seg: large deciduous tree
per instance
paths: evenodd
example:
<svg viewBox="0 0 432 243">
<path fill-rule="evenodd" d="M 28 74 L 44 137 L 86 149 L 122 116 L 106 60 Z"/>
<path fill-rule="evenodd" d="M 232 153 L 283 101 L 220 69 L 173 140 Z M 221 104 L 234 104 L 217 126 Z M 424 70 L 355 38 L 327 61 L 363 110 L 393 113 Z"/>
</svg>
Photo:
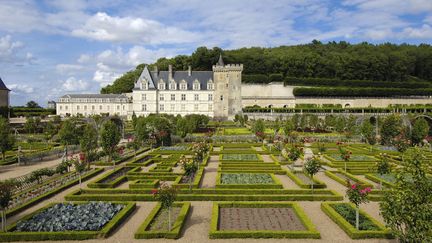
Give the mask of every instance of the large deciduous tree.
<svg viewBox="0 0 432 243">
<path fill-rule="evenodd" d="M 8 120 L 4 118 L 0 117 L 0 150 L 2 154 L 2 158 L 4 162 L 5 160 L 5 155 L 7 150 L 11 150 L 13 147 L 15 143 L 15 139 L 13 135 L 12 136 L 11 131 Z"/>
<path fill-rule="evenodd" d="M 402 130 L 402 125 L 400 116 L 398 115 L 392 114 L 394 115 L 390 115 L 385 118 L 381 125 L 381 144 L 386 145 L 391 145 L 394 138 L 401 134 Z"/>
<path fill-rule="evenodd" d="M 69 119 L 64 121 L 61 125 L 61 127 L 58 133 L 60 141 L 65 147 L 67 152 L 68 146 L 69 145 L 78 144 L 79 142 L 79 134 L 76 120 L 72 119 Z"/>
<path fill-rule="evenodd" d="M 89 170 L 90 166 L 90 161 L 92 158 L 98 147 L 98 140 L 97 131 L 94 126 L 90 124 L 86 124 L 83 129 L 83 133 L 79 140 L 81 150 L 84 154 L 85 158 L 85 162 L 87 163 L 87 167 Z"/>
<path fill-rule="evenodd" d="M 411 138 L 413 143 L 416 144 L 420 144 L 423 140 L 428 135 L 429 131 L 429 125 L 427 121 L 422 117 L 421 117 L 417 119 L 416 119 L 412 128 Z"/>
<path fill-rule="evenodd" d="M 112 162 L 112 157 L 116 149 L 117 144 L 120 142 L 121 136 L 119 129 L 115 123 L 109 120 L 110 121 L 105 122 L 102 126 L 100 134 L 100 140 L 101 146 L 108 156 L 108 162 Z"/>
</svg>

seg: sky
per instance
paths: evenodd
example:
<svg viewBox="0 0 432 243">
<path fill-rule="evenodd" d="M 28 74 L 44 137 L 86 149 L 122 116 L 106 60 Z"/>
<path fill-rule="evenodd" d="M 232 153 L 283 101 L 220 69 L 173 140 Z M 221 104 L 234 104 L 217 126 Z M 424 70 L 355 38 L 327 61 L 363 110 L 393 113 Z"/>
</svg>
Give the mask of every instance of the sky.
<svg viewBox="0 0 432 243">
<path fill-rule="evenodd" d="M 365 41 L 378 44 L 386 42 L 418 44 L 423 43 L 432 44 L 432 0 L 344 0 L 340 1 L 322 0 L 182 0 L 151 1 L 137 0 L 0 0 L 0 76 L 11 91 L 11 105 L 24 105 L 30 100 L 34 100 L 44 107 L 49 100 L 57 100 L 60 96 L 70 93 L 98 93 L 100 89 L 140 63 L 151 63 L 162 57 L 171 57 L 181 54 L 190 55 L 198 46 L 217 47 L 228 49 L 254 46 L 267 47 L 308 43 L 315 39 L 325 42 L 332 41 L 345 41 L 356 43 Z"/>
</svg>

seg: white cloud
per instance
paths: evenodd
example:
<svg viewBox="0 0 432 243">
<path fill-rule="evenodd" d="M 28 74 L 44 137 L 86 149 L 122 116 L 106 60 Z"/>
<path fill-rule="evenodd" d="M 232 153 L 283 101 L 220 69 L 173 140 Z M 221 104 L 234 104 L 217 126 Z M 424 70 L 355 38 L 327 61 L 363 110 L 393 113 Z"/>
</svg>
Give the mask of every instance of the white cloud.
<svg viewBox="0 0 432 243">
<path fill-rule="evenodd" d="M 15 94 L 30 94 L 34 92 L 34 88 L 28 85 L 24 84 L 12 84 L 8 85 L 8 87 L 14 95 Z"/>
<path fill-rule="evenodd" d="M 145 44 L 184 43 L 192 42 L 197 40 L 197 35 L 191 32 L 182 30 L 174 27 L 166 26 L 156 21 L 148 19 L 127 17 L 114 17 L 102 12 L 98 12 L 86 21 L 85 25 L 72 31 L 72 35 L 100 41 L 124 42 Z"/>
<path fill-rule="evenodd" d="M 111 71 L 96 70 L 92 79 L 100 84 L 100 87 L 103 87 L 107 85 L 112 83 L 114 80 L 121 76 L 121 74 Z"/>
<path fill-rule="evenodd" d="M 56 71 L 60 73 L 73 73 L 77 71 L 80 71 L 84 69 L 84 66 L 76 64 L 57 64 L 56 67 Z"/>
<path fill-rule="evenodd" d="M 13 41 L 11 35 L 7 35 L 3 37 L 0 37 L 0 62 L 2 62 L 12 64 L 27 62 L 29 63 L 35 60 L 35 59 L 32 53 L 28 52 L 26 54 L 22 54 L 20 53 L 23 48 L 24 48 L 24 44 L 22 42 L 18 41 Z"/>
<path fill-rule="evenodd" d="M 70 77 L 63 83 L 62 88 L 64 91 L 68 91 L 72 92 L 77 91 L 84 91 L 88 90 L 89 86 L 89 85 L 87 82 L 80 79 L 78 80 L 74 77 Z"/>
<path fill-rule="evenodd" d="M 401 35 L 402 38 L 405 37 L 423 39 L 428 39 L 428 40 L 432 39 L 432 28 L 430 25 L 424 24 L 419 28 L 415 28 L 409 27 L 404 29 Z"/>
</svg>

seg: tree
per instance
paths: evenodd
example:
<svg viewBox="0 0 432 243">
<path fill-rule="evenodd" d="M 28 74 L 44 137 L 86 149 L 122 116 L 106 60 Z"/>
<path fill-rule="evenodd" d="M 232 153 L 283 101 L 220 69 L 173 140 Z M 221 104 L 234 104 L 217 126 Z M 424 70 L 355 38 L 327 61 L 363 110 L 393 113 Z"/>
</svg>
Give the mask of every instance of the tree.
<svg viewBox="0 0 432 243">
<path fill-rule="evenodd" d="M 80 158 L 75 158 L 73 159 L 73 163 L 75 170 L 78 174 L 79 178 L 79 186 L 81 190 L 81 176 L 83 172 L 84 172 L 86 168 L 88 163 L 86 163 L 85 159 L 80 153 Z"/>
<path fill-rule="evenodd" d="M 16 180 L 7 180 L 3 181 L 0 181 L 0 206 L 1 216 L 2 226 L 1 230 L 6 233 L 6 210 L 9 205 L 9 204 L 12 199 L 13 194 L 13 190 L 16 189 L 19 184 Z"/>
<path fill-rule="evenodd" d="M 313 176 L 317 173 L 318 173 L 321 168 L 321 166 L 320 162 L 318 158 L 314 156 L 314 157 L 307 159 L 304 165 L 304 171 L 311 176 L 311 183 L 312 193 L 314 189 L 314 185 Z"/>
<path fill-rule="evenodd" d="M 41 108 L 38 103 L 34 102 L 36 101 L 30 100 L 32 101 L 27 102 L 26 107 L 29 108 Z"/>
<path fill-rule="evenodd" d="M 253 133 L 264 133 L 265 131 L 265 125 L 263 120 L 262 119 L 258 119 L 260 120 L 255 121 L 252 126 L 252 129 Z"/>
<path fill-rule="evenodd" d="M 189 180 L 189 191 L 193 190 L 192 189 L 192 182 L 196 172 L 198 169 L 197 163 L 196 163 L 193 161 L 191 161 L 184 156 L 183 155 L 181 159 L 180 157 L 180 164 L 181 164 L 184 171 L 184 176 L 186 176 Z"/>
<path fill-rule="evenodd" d="M 127 148 L 132 149 L 134 152 L 134 156 L 136 159 L 138 149 L 140 148 L 140 143 L 135 139 L 134 139 L 127 144 Z"/>
<path fill-rule="evenodd" d="M 58 133 L 60 141 L 65 147 L 66 151 L 66 155 L 67 155 L 68 145 L 78 144 L 79 143 L 78 136 L 79 135 L 77 126 L 75 120 L 72 119 L 68 119 L 63 122 L 60 129 Z"/>
<path fill-rule="evenodd" d="M 2 158 L 4 162 L 6 158 L 6 151 L 11 150 L 13 147 L 15 143 L 15 139 L 13 135 L 12 136 L 11 131 L 8 120 L 4 118 L 0 117 L 0 150 L 2 154 Z"/>
<path fill-rule="evenodd" d="M 45 126 L 44 129 L 44 133 L 47 143 L 52 139 L 55 134 L 57 134 L 58 130 L 58 128 L 53 121 L 48 121 Z"/>
<path fill-rule="evenodd" d="M 175 200 L 177 196 L 177 189 L 164 183 L 160 186 L 159 190 L 155 189 L 152 192 L 153 195 L 155 199 L 159 201 L 161 204 L 162 209 L 168 210 L 168 231 L 171 231 L 171 226 L 172 228 L 171 221 L 171 207 Z"/>
<path fill-rule="evenodd" d="M 368 121 L 364 121 L 362 124 L 361 129 L 361 133 L 369 144 L 372 145 L 374 145 L 376 142 L 376 135 L 375 130 L 372 124 Z"/>
<path fill-rule="evenodd" d="M 381 144 L 386 145 L 391 145 L 393 139 L 401 133 L 402 129 L 401 120 L 399 116 L 394 114 L 387 116 L 384 120 L 381 125 Z"/>
<path fill-rule="evenodd" d="M 427 135 L 428 135 L 429 131 L 429 125 L 427 121 L 422 117 L 417 119 L 416 119 L 412 128 L 412 130 L 411 139 L 414 144 L 420 144 Z"/>
<path fill-rule="evenodd" d="M 293 121 L 289 119 L 287 119 L 284 124 L 283 127 L 283 131 L 285 136 L 289 138 L 291 141 L 291 137 L 290 139 L 292 133 L 295 129 L 295 127 Z"/>
<path fill-rule="evenodd" d="M 121 135 L 119 130 L 115 123 L 111 121 L 106 121 L 103 125 L 100 133 L 101 145 L 103 149 L 108 155 L 108 162 L 111 162 L 113 154 L 114 154 L 116 147 L 119 142 L 121 138 Z M 115 161 L 113 165 L 113 169 L 115 166 Z"/>
<path fill-rule="evenodd" d="M 380 155 L 380 159 L 377 163 L 377 172 L 382 178 L 382 176 L 390 173 L 391 167 L 389 161 L 389 156 L 385 153 L 381 153 Z M 382 190 L 382 180 L 380 180 L 380 187 Z"/>
<path fill-rule="evenodd" d="M 343 149 L 343 144 L 341 142 L 337 142 L 337 144 L 339 151 L 341 159 L 344 161 L 344 170 L 346 173 L 347 169 L 347 163 L 351 157 L 352 153 L 352 152 L 344 148 Z"/>
<path fill-rule="evenodd" d="M 176 124 L 176 128 L 177 134 L 178 135 L 183 138 L 190 132 L 191 132 L 191 127 L 188 123 L 188 122 L 185 118 L 179 117 L 177 120 Z"/>
<path fill-rule="evenodd" d="M 27 116 L 26 121 L 24 125 L 24 129 L 28 132 L 26 133 L 35 133 L 37 127 L 36 124 L 35 119 L 32 117 L 28 117 Z"/>
<path fill-rule="evenodd" d="M 82 135 L 79 140 L 81 150 L 84 154 L 85 158 L 85 162 L 87 163 L 87 168 L 90 169 L 90 161 L 93 155 L 98 147 L 98 140 L 97 131 L 94 127 L 94 126 L 90 124 L 87 124 L 84 126 L 84 130 Z"/>
<path fill-rule="evenodd" d="M 403 157 L 400 170 L 395 171 L 396 175 L 396 179 L 395 186 L 385 193 L 383 199 L 380 204 L 381 213 L 387 226 L 392 229 L 394 234 L 402 242 L 432 242 L 432 226 L 431 222 L 432 218 L 432 193 L 432 178 L 427 174 L 432 162 L 426 158 L 420 149 L 416 148 L 411 154 Z"/>
<path fill-rule="evenodd" d="M 371 192 L 371 188 L 367 187 L 362 189 L 359 184 L 353 184 L 351 185 L 349 180 L 347 180 L 348 186 L 348 188 L 346 192 L 346 195 L 351 203 L 353 203 L 356 207 L 356 229 L 359 230 L 359 208 L 360 204 L 368 202 L 368 198 L 367 197 L 370 192 Z"/>
</svg>

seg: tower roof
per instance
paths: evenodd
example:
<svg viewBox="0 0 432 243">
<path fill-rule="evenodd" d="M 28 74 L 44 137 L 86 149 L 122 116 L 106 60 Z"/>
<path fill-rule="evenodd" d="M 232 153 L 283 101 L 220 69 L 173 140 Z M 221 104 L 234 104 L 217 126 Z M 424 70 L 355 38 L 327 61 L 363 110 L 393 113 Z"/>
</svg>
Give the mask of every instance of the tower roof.
<svg viewBox="0 0 432 243">
<path fill-rule="evenodd" d="M 219 59 L 217 63 L 218 66 L 224 66 L 224 62 L 222 56 L 222 54 L 220 54 Z"/>
<path fill-rule="evenodd" d="M 6 90 L 10 91 L 6 86 L 0 77 L 0 90 Z"/>
</svg>

